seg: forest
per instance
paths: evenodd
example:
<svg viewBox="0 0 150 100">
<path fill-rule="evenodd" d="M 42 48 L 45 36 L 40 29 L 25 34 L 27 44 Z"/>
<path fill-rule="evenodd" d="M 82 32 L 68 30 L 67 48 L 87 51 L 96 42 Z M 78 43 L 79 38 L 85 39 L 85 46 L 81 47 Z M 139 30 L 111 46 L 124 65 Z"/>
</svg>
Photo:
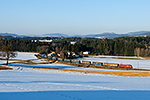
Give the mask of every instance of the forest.
<svg viewBox="0 0 150 100">
<path fill-rule="evenodd" d="M 50 42 L 40 42 L 37 40 L 36 42 L 31 40 L 25 40 L 13 38 L 14 39 L 0 39 L 0 44 L 1 46 L 0 49 L 1 52 L 3 45 L 6 46 L 8 45 L 11 46 L 13 51 L 26 52 L 35 52 L 48 51 L 46 52 L 54 51 L 58 53 L 58 52 L 63 51 L 72 51 L 77 52 L 81 54 L 85 51 L 89 51 L 92 53 L 90 54 L 107 55 L 111 55 L 130 56 L 150 56 L 150 37 L 120 37 L 112 39 L 98 39 L 82 38 L 72 37 L 70 38 L 58 39 L 54 41 Z M 75 44 L 71 44 L 70 41 L 76 41 L 76 43 Z"/>
</svg>

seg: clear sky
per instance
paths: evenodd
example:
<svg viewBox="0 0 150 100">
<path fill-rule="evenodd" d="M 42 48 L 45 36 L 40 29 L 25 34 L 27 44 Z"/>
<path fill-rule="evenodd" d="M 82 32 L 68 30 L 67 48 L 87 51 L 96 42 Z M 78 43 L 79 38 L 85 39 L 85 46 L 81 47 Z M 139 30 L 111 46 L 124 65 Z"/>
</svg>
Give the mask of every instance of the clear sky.
<svg viewBox="0 0 150 100">
<path fill-rule="evenodd" d="M 12 33 L 16 33 L 20 35 L 26 35 L 24 34 L 31 35 L 29 34 L 36 35 L 54 33 L 61 33 L 70 35 L 81 34 L 94 34 L 106 32 L 114 32 L 120 34 L 129 32 L 140 31 L 150 31 L 150 0 L 0 0 L 0 33 L 6 33 L 4 32 Z"/>
</svg>

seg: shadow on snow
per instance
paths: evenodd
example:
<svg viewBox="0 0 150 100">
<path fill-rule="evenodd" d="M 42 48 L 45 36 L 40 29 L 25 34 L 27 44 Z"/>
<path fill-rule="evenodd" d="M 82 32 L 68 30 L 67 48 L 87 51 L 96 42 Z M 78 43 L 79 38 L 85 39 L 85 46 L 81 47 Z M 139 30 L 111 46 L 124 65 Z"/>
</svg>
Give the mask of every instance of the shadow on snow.
<svg viewBox="0 0 150 100">
<path fill-rule="evenodd" d="M 133 91 L 123 91 L 107 90 L 101 90 L 95 91 L 91 90 L 83 91 L 76 90 L 78 91 L 73 90 L 67 91 L 59 91 L 55 90 L 57 91 L 45 91 L 29 92 L 0 92 L 0 98 L 3 100 L 43 100 L 41 99 L 48 100 L 150 100 L 150 91 Z"/>
</svg>

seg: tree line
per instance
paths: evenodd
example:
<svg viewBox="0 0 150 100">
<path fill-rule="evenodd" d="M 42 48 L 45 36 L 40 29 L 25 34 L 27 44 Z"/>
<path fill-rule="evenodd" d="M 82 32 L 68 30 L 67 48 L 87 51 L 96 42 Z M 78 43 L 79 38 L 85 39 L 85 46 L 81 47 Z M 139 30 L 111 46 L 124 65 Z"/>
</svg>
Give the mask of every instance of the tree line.
<svg viewBox="0 0 150 100">
<path fill-rule="evenodd" d="M 11 46 L 13 51 L 27 52 L 31 52 L 52 51 L 58 52 L 66 50 L 67 51 L 72 51 L 76 52 L 81 53 L 85 51 L 90 51 L 92 55 L 93 54 L 108 55 L 112 55 L 131 56 L 150 56 L 150 48 L 149 50 L 150 44 L 150 37 L 118 37 L 120 38 L 108 39 L 98 39 L 92 40 L 94 39 L 78 38 L 72 38 L 72 40 L 76 40 L 78 41 L 74 44 L 72 44 L 71 45 L 70 40 L 64 39 L 59 39 L 55 41 L 51 42 L 43 42 L 28 40 L 12 39 L 6 40 L 2 39 L 0 40 L 1 46 L 0 50 L 2 50 L 2 45 L 8 46 L 7 45 Z"/>
</svg>

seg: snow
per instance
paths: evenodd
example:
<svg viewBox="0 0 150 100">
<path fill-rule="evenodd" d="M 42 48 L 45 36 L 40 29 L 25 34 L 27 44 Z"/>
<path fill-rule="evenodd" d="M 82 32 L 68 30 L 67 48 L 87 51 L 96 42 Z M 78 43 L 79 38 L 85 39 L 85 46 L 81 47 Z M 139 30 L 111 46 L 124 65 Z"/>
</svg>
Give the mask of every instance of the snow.
<svg viewBox="0 0 150 100">
<path fill-rule="evenodd" d="M 99 58 L 120 58 L 125 59 L 123 58 L 136 59 L 144 59 L 141 57 L 129 56 L 115 56 L 103 55 L 99 55 L 97 56 L 92 56 L 90 57 Z"/>
<path fill-rule="evenodd" d="M 12 59 L 20 59 L 24 60 L 37 59 L 36 55 L 35 57 L 34 54 L 38 54 L 36 53 L 24 52 L 17 52 L 17 57 Z"/>
<path fill-rule="evenodd" d="M 81 73 L 77 72 L 53 70 L 36 69 L 28 68 L 32 66 L 30 65 L 21 64 L 21 65 L 26 67 L 20 67 L 19 64 L 15 64 L 16 67 L 12 66 L 14 69 L 10 71 L 11 70 L 1 70 L 0 73 L 0 99 L 3 100 L 42 100 L 40 99 L 49 100 L 150 100 L 150 77 L 129 77 L 117 76 L 98 74 L 86 73 Z M 34 66 L 39 66 L 60 68 L 72 69 L 70 68 L 77 69 L 79 68 L 84 69 L 80 67 L 69 66 L 60 64 L 40 64 L 38 65 L 31 65 Z M 26 59 L 36 59 L 32 56 L 33 54 L 31 53 L 19 53 L 20 56 L 16 59 L 20 58 Z M 102 59 L 100 58 L 86 58 L 86 60 L 98 61 Z M 112 60 L 108 62 L 114 61 L 118 62 L 117 61 L 113 59 Z M 128 61 L 132 63 L 132 60 L 128 60 Z M 133 62 L 137 62 L 134 59 Z M 146 61 L 147 64 L 150 61 Z M 139 61 L 143 61 L 145 60 L 141 60 Z M 120 61 L 121 59 L 117 60 Z M 105 58 L 104 61 L 106 60 Z"/>
<path fill-rule="evenodd" d="M 32 99 L 40 100 L 44 97 L 44 100 L 51 100 L 49 99 L 56 100 L 92 100 L 90 99 L 98 100 L 102 99 L 103 100 L 109 100 L 107 99 L 114 100 L 126 99 L 139 100 L 146 100 L 150 99 L 150 84 L 149 77 L 125 77 L 113 76 L 97 74 L 85 74 L 81 73 L 67 72 L 52 70 L 42 70 L 27 68 L 23 68 L 25 69 L 18 69 L 20 70 L 15 69 L 12 71 L 0 71 L 0 98 L 2 98 L 2 100 L 14 100 L 34 100 Z"/>
<path fill-rule="evenodd" d="M 91 68 L 78 67 L 72 66 L 61 64 L 54 63 L 52 64 L 39 64 L 35 65 L 23 64 L 8 64 L 7 67 L 8 66 L 10 67 L 15 66 L 14 68 L 20 68 L 24 67 L 31 68 L 35 67 L 38 68 L 52 68 L 61 69 L 76 70 L 82 70 L 87 71 L 85 70 L 92 71 L 104 71 L 119 72 L 149 72 L 147 71 L 130 70 L 120 70 L 106 69 Z M 6 66 L 6 65 L 2 65 L 2 66 Z"/>
</svg>

